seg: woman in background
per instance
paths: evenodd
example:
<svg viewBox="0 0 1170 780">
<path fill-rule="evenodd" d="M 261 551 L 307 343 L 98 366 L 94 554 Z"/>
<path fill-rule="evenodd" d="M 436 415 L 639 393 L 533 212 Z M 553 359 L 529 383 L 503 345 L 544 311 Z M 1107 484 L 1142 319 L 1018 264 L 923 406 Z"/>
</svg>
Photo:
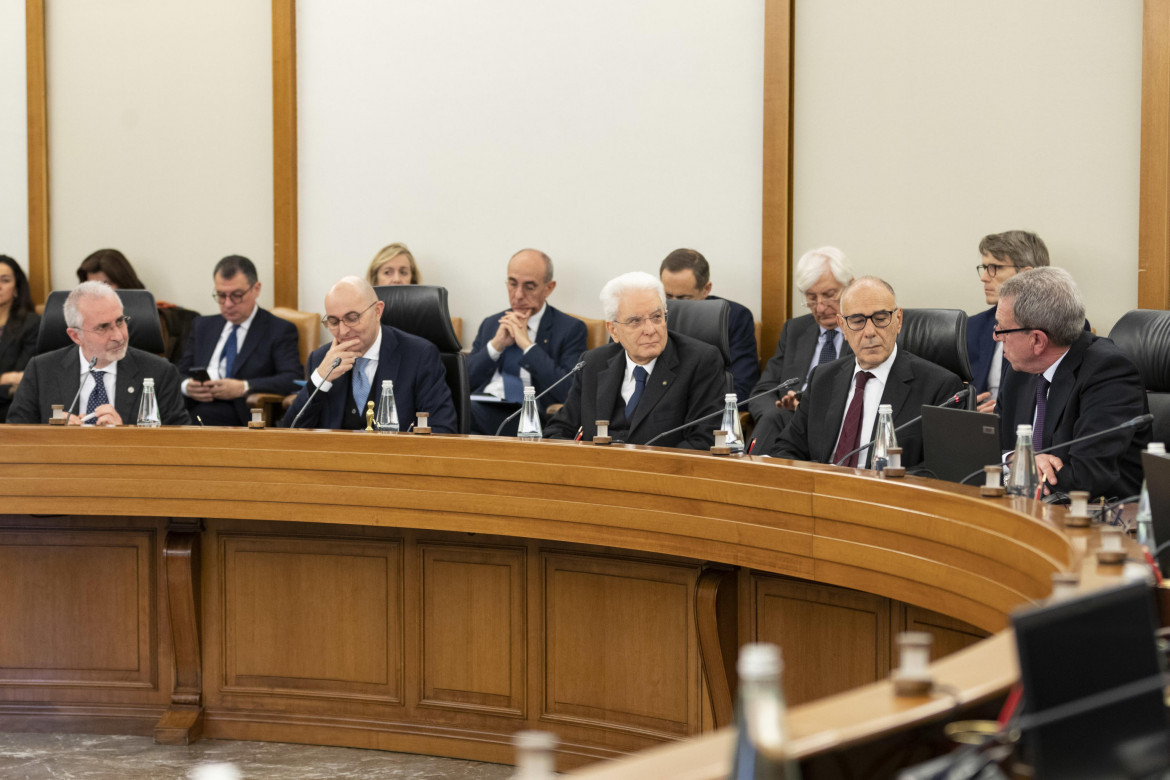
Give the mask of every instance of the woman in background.
<svg viewBox="0 0 1170 780">
<path fill-rule="evenodd" d="M 367 279 L 372 286 L 417 284 L 421 284 L 421 276 L 414 258 L 409 249 L 403 243 L 393 243 L 380 250 L 370 264 L 367 273 Z"/>
<path fill-rule="evenodd" d="M 10 405 L 27 363 L 34 356 L 40 319 L 33 306 L 29 284 L 25 273 L 11 257 L 0 255 L 0 422 L 4 422 Z"/>
</svg>

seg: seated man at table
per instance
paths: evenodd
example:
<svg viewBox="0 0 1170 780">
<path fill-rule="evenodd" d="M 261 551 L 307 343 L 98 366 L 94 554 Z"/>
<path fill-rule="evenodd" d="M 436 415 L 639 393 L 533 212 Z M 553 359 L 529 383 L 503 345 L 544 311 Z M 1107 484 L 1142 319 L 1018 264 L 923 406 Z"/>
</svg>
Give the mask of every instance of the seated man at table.
<svg viewBox="0 0 1170 780">
<path fill-rule="evenodd" d="M 392 380 L 401 430 L 406 431 L 414 422 L 418 412 L 429 412 L 429 426 L 437 433 L 455 433 L 456 413 L 437 348 L 431 342 L 380 323 L 384 305 L 366 279 L 348 275 L 338 281 L 325 296 L 323 324 L 329 329 L 333 339 L 310 354 L 307 368 L 310 380 L 300 391 L 280 424 L 287 427 L 296 422 L 296 427 L 356 430 L 366 428 L 365 412 L 369 401 L 379 402 L 383 380 Z M 315 388 L 320 390 L 317 398 L 309 399 Z"/>
<path fill-rule="evenodd" d="M 80 393 L 77 409 L 85 414 L 69 414 L 68 423 L 110 426 L 136 424 L 144 378 L 153 378 L 162 425 L 184 425 L 190 422 L 179 391 L 179 376 L 174 366 L 162 358 L 129 346 L 128 318 L 124 316 L 122 303 L 116 292 L 106 282 L 82 282 L 70 293 L 63 306 L 68 336 L 75 344 L 34 357 L 28 364 L 9 411 L 7 422 L 30 424 L 49 422 L 54 404 L 67 405 Z"/>
<path fill-rule="evenodd" d="M 730 370 L 734 378 L 735 391 L 739 400 L 746 400 L 760 375 L 754 318 L 749 310 L 741 304 L 728 300 L 729 307 L 728 328 L 728 340 L 731 365 Z M 692 249 L 677 249 L 670 253 L 660 264 L 659 275 L 665 289 L 667 300 L 722 300 L 717 296 L 710 294 L 712 287 L 709 264 L 702 254 Z"/>
<path fill-rule="evenodd" d="M 871 447 L 857 454 L 852 452 L 873 440 L 879 404 L 891 404 L 895 427 L 918 417 L 922 404 L 940 405 L 964 388 L 959 376 L 897 347 L 896 340 L 902 324 L 902 310 L 898 307 L 892 287 L 879 278 L 868 276 L 856 279 L 841 293 L 838 323 L 854 354 L 814 368 L 805 394 L 791 422 L 781 434 L 771 456 L 853 466 L 869 464 Z M 924 456 L 920 425 L 913 425 L 897 435 L 902 451 L 902 465 L 908 468 L 921 464 Z"/>
<path fill-rule="evenodd" d="M 722 356 L 714 346 L 667 330 L 665 296 L 661 281 L 644 272 L 631 272 L 615 278 L 605 285 L 600 295 L 608 332 L 615 342 L 584 353 L 585 367 L 575 376 L 563 408 L 556 413 L 543 432 L 548 438 L 574 439 L 580 431 L 586 442 L 596 436 L 596 420 L 609 420 L 609 434 L 615 442 L 644 444 L 664 432 L 722 409 L 726 387 L 726 378 Z M 716 416 L 654 442 L 659 446 L 698 449 L 711 448 L 720 419 Z"/>
<path fill-rule="evenodd" d="M 298 334 L 296 326 L 259 307 L 257 303 L 261 287 L 254 264 L 245 257 L 233 255 L 220 259 L 213 272 L 214 294 L 221 314 L 197 317 L 179 363 L 179 374 L 189 377 L 196 368 L 205 369 L 210 381 L 203 382 L 190 378 L 183 380 L 182 389 L 189 413 L 206 425 L 244 426 L 250 418 L 246 398 L 249 393 L 260 392 L 287 395 L 297 391 L 296 381 L 304 375 L 298 352 Z"/>
<path fill-rule="evenodd" d="M 570 371 L 586 348 L 586 328 L 583 322 L 547 304 L 546 300 L 556 287 L 551 259 L 539 250 L 525 249 L 515 254 L 507 265 L 507 286 L 510 309 L 488 316 L 482 323 L 466 361 L 472 393 L 484 398 L 472 401 L 472 433 L 494 436 L 503 421 L 520 407 L 525 386 L 534 386 L 538 395 Z M 540 400 L 541 408 L 564 401 L 569 386 L 565 381 Z M 519 417 L 508 423 L 502 433 L 515 436 Z"/>
<path fill-rule="evenodd" d="M 996 407 L 1001 419 L 1001 444 L 1006 451 L 1014 449 L 1018 424 L 1032 424 L 1034 446 L 1038 450 L 1115 426 L 1148 412 L 1148 402 L 1137 368 L 1111 341 L 1084 330 L 1084 303 L 1071 274 L 1059 267 L 1031 269 L 1011 277 L 999 289 L 994 336 L 1003 346 L 1003 354 L 1013 370 L 1006 375 Z M 1142 486 L 1141 452 L 1150 438 L 1149 426 L 1139 429 L 1127 428 L 1035 458 L 1046 491 L 1088 490 L 1092 497 L 1123 498 L 1136 494 Z"/>
</svg>

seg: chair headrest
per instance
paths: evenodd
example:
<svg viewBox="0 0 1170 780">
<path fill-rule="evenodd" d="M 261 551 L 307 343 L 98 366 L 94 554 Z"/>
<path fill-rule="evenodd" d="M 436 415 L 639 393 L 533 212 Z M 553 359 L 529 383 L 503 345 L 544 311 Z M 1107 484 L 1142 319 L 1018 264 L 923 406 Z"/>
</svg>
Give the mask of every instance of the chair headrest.
<svg viewBox="0 0 1170 780">
<path fill-rule="evenodd" d="M 667 322 L 668 330 L 698 339 L 719 349 L 726 367 L 730 365 L 730 350 L 728 330 L 729 312 L 730 308 L 727 300 L 672 300 L 667 303 Z"/>
<path fill-rule="evenodd" d="M 452 327 L 448 304 L 448 293 L 445 287 L 428 285 L 390 285 L 373 287 L 377 295 L 386 304 L 381 319 L 382 323 L 431 341 L 442 353 L 459 352 L 462 348 L 460 340 Z"/>
<path fill-rule="evenodd" d="M 898 344 L 909 352 L 955 373 L 965 382 L 973 380 L 967 351 L 966 329 L 968 316 L 965 312 L 955 309 L 903 309 L 903 324 L 898 339 Z"/>
<path fill-rule="evenodd" d="M 165 346 L 157 308 L 153 294 L 146 290 L 133 290 L 117 289 L 117 293 L 123 304 L 123 314 L 129 318 L 129 344 L 138 349 L 155 354 L 164 354 Z M 37 339 L 37 355 L 73 344 L 68 334 L 63 309 L 64 303 L 70 291 L 60 290 L 51 292 L 46 302 Z"/>
<path fill-rule="evenodd" d="M 1128 312 L 1114 325 L 1109 336 L 1123 353 L 1133 361 L 1139 370 L 1143 384 L 1148 391 L 1159 392 L 1170 392 L 1170 311 L 1138 309 Z"/>
</svg>

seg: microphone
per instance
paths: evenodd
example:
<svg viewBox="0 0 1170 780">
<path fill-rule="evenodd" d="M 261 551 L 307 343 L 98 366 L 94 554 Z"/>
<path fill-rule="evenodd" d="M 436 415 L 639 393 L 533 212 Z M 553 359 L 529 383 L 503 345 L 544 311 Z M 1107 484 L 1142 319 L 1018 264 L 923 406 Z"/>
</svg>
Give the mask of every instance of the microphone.
<svg viewBox="0 0 1170 780">
<path fill-rule="evenodd" d="M 953 404 L 957 404 L 966 399 L 972 391 L 972 387 L 968 384 L 965 388 L 937 406 L 940 408 L 945 408 Z M 859 453 L 869 448 L 874 444 L 874 440 L 872 440 L 850 452 L 833 464 L 839 466 L 847 460 L 854 454 Z M 922 414 L 893 429 L 893 433 L 896 434 L 913 424 L 922 420 Z"/>
<path fill-rule="evenodd" d="M 317 384 L 314 390 L 289 427 L 291 429 L 296 428 L 297 424 L 315 397 L 320 391 L 321 385 L 328 381 L 334 370 L 338 368 L 342 361 L 342 357 L 337 357 L 331 365 L 329 370 L 326 375 L 321 384 Z"/>
<path fill-rule="evenodd" d="M 656 441 L 664 437 L 677 432 L 704 421 L 722 415 L 724 410 L 720 409 L 719 411 L 706 415 L 663 432 L 650 439 L 644 446 L 650 446 Z M 802 381 L 802 377 L 795 377 L 784 381 L 775 387 L 771 388 L 737 403 L 738 407 L 757 399 L 773 393 L 777 393 Z"/>
<path fill-rule="evenodd" d="M 79 400 L 82 388 L 86 377 L 89 376 L 94 369 L 98 360 L 98 356 L 94 356 L 89 362 L 87 367 L 79 383 L 79 388 L 74 398 L 67 409 L 65 417 L 67 421 L 73 410 L 74 406 Z"/>
<path fill-rule="evenodd" d="M 1094 439 L 1129 428 L 1138 429 L 1150 424 L 1154 421 L 1154 415 L 1148 413 L 1136 416 L 1120 424 L 1058 444 L 1053 445 L 1036 451 L 1035 455 L 1043 454 L 1068 447 L 1074 444 Z M 985 469 L 981 468 L 977 471 L 973 472 L 962 479 L 959 484 L 963 484 L 976 475 L 984 473 Z M 997 463 L 988 465 L 1001 465 Z"/>
<path fill-rule="evenodd" d="M 535 396 L 535 400 L 538 400 L 558 385 L 573 375 L 585 365 L 585 361 L 581 360 L 572 369 L 539 394 Z M 523 406 L 516 410 L 501 423 L 494 435 L 499 437 L 505 425 L 521 413 Z"/>
</svg>

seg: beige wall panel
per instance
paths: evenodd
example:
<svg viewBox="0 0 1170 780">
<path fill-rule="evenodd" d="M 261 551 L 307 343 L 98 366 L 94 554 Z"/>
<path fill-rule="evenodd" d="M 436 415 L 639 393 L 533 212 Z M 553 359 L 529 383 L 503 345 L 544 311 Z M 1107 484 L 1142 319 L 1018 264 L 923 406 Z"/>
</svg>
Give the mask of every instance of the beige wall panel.
<svg viewBox="0 0 1170 780">
<path fill-rule="evenodd" d="M 0 0 L 0 182 L 5 183 L 0 189 L 0 253 L 13 257 L 27 272 L 28 268 L 28 170 L 26 84 L 25 0 Z"/>
</svg>

